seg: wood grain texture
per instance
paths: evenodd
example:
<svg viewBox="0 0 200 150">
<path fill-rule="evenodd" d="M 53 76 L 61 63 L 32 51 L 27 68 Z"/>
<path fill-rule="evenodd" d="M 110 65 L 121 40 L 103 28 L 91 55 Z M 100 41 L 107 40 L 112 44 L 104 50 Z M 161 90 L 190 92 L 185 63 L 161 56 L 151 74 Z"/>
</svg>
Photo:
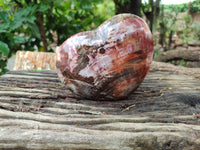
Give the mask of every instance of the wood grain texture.
<svg viewBox="0 0 200 150">
<path fill-rule="evenodd" d="M 40 52 L 22 51 L 18 51 L 17 50 L 15 63 L 14 70 L 53 70 L 55 69 L 56 61 L 56 55 L 55 53 L 45 52 Z"/>
<path fill-rule="evenodd" d="M 0 149 L 143 149 L 153 150 L 156 149 L 166 149 L 187 150 L 189 149 L 200 150 L 200 120 L 197 114 L 200 114 L 200 81 L 194 78 L 184 75 L 178 73 L 153 71 L 149 72 L 143 83 L 127 100 L 119 101 L 96 101 L 81 99 L 76 99 L 59 81 L 55 72 L 51 71 L 36 72 L 30 71 L 14 71 L 8 73 L 0 78 Z"/>
</svg>

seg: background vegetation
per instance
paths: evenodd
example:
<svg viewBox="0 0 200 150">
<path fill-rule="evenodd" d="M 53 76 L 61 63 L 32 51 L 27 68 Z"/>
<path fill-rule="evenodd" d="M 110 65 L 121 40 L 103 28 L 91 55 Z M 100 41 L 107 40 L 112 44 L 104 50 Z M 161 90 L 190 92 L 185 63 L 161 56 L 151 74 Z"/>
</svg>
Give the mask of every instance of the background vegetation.
<svg viewBox="0 0 200 150">
<path fill-rule="evenodd" d="M 5 67 L 7 62 L 7 59 L 18 50 L 26 50 L 33 51 L 35 50 L 53 52 L 52 44 L 60 45 L 65 40 L 72 35 L 79 32 L 93 29 L 112 16 L 119 13 L 127 12 L 134 13 L 140 16 L 146 17 L 149 23 L 151 30 L 155 33 L 159 30 L 159 41 L 155 44 L 159 43 L 166 49 L 170 47 L 170 36 L 175 32 L 176 28 L 173 27 L 176 17 L 179 12 L 186 12 L 188 9 L 188 4 L 174 5 L 167 5 L 163 6 L 160 4 L 160 0 L 150 0 L 142 4 L 140 0 L 64 0 L 1 0 L 0 3 L 0 75 L 8 71 Z M 188 33 L 199 32 L 193 38 L 200 38 L 199 34 L 200 29 L 199 24 L 190 28 L 186 27 L 188 29 L 182 34 L 183 39 Z M 190 10 L 192 12 L 200 12 L 200 0 L 196 0 L 191 3 Z M 185 20 L 186 24 L 191 21 L 191 17 L 186 17 Z M 132 6 L 138 6 L 133 8 Z"/>
</svg>

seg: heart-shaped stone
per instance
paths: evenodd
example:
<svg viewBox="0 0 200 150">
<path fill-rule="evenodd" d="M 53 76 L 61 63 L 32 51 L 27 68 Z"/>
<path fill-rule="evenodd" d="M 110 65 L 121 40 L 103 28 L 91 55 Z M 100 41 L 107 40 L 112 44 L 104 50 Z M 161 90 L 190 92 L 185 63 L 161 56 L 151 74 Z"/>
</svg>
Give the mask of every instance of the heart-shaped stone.
<svg viewBox="0 0 200 150">
<path fill-rule="evenodd" d="M 57 69 L 57 73 L 60 79 L 65 85 L 69 89 L 73 92 L 75 96 L 82 99 L 105 100 L 110 100 L 125 99 L 140 85 L 148 71 L 152 61 L 153 51 L 153 40 L 152 35 L 145 21 L 138 17 L 132 14 L 119 14 L 109 19 L 99 26 L 96 30 L 78 33 L 69 38 L 61 45 L 57 51 L 57 61 L 56 65 Z"/>
</svg>

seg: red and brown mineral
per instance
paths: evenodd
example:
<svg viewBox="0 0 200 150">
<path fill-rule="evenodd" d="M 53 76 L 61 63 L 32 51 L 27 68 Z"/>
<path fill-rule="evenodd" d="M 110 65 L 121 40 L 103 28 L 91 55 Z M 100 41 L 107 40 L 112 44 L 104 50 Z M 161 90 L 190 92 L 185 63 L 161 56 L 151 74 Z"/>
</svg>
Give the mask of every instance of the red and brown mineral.
<svg viewBox="0 0 200 150">
<path fill-rule="evenodd" d="M 57 51 L 57 60 L 56 64 L 58 76 L 68 89 L 72 91 L 74 95 L 82 99 L 105 100 L 115 100 L 127 98 L 140 85 L 147 73 L 151 64 L 153 55 L 153 40 L 152 35 L 145 21 L 139 17 L 132 14 L 119 14 L 109 19 L 102 24 L 95 30 L 78 33 L 69 38 L 61 45 Z"/>
</svg>

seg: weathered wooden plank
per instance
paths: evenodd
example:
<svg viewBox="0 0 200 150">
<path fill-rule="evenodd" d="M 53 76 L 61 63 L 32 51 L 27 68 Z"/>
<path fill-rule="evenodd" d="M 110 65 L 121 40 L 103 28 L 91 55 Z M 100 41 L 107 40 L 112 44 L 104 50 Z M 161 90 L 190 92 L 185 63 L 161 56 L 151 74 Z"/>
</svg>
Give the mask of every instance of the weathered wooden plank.
<svg viewBox="0 0 200 150">
<path fill-rule="evenodd" d="M 14 71 L 8 73 L 0 78 L 0 149 L 94 149 L 175 149 L 179 150 L 186 149 L 200 149 L 200 118 L 197 117 L 200 112 L 200 81 L 192 77 L 177 73 L 167 72 L 150 72 L 142 84 L 127 100 L 117 101 L 96 101 L 81 99 L 76 99 L 59 81 L 55 72 L 53 71 L 36 72 L 32 71 Z"/>
</svg>

